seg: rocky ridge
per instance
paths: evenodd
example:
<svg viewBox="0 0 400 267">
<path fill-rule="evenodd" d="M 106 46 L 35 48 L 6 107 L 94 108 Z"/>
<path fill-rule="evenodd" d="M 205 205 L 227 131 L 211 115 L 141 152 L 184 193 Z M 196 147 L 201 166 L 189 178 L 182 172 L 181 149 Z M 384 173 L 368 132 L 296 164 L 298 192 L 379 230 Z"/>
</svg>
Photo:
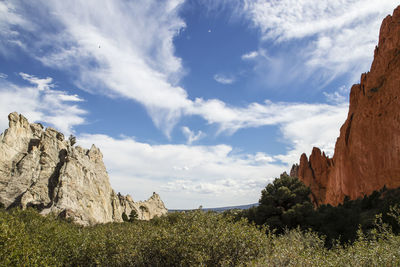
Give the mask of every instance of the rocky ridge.
<svg viewBox="0 0 400 267">
<path fill-rule="evenodd" d="M 44 129 L 41 124 L 34 123 L 30 124 L 25 117 L 16 113 L 10 113 L 9 118 L 9 128 L 0 135 L 0 202 L 7 208 L 18 206 L 23 208 L 30 207 L 35 207 L 43 214 L 54 213 L 60 216 L 71 218 L 76 222 L 83 225 L 112 222 L 121 222 L 123 212 L 129 215 L 132 209 L 136 211 L 139 219 L 146 220 L 165 214 L 167 210 L 159 196 L 155 193 L 146 201 L 135 202 L 129 195 L 125 196 L 115 193 L 110 184 L 108 175 L 102 159 L 102 152 L 94 145 L 89 149 L 85 149 L 78 146 L 73 146 L 74 141 L 65 139 L 63 134 L 50 127 Z"/>
<path fill-rule="evenodd" d="M 353 85 L 351 89 L 348 117 L 340 130 L 340 135 L 336 143 L 333 158 L 329 158 L 317 148 L 313 148 L 312 152 L 309 158 L 305 154 L 301 155 L 300 163 L 293 166 L 291 174 L 300 178 L 306 185 L 310 186 L 315 204 L 329 204 L 336 205 L 342 202 L 345 196 L 355 199 L 371 193 L 384 187 L 391 188 L 400 187 L 400 5 L 394 11 L 392 16 L 387 16 L 383 21 L 380 29 L 379 42 L 374 53 L 374 59 L 369 72 L 361 75 L 360 84 Z"/>
</svg>

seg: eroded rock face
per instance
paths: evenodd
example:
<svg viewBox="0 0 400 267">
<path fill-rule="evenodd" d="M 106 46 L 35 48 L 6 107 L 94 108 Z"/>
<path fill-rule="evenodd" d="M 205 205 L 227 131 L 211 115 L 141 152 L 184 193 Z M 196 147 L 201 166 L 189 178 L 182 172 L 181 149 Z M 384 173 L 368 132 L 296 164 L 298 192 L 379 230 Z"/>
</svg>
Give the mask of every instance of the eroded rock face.
<svg viewBox="0 0 400 267">
<path fill-rule="evenodd" d="M 325 156 L 318 148 L 314 148 L 309 159 L 303 154 L 298 165 L 293 167 L 293 174 L 297 176 L 312 189 L 314 200 L 316 204 L 328 203 L 334 205 L 341 203 L 345 196 L 355 199 L 371 193 L 384 187 L 391 188 L 400 187 L 400 6 L 395 9 L 393 16 L 387 16 L 381 25 L 379 43 L 375 50 L 373 63 L 369 72 L 361 75 L 361 82 L 352 86 L 350 96 L 350 105 L 347 119 L 340 130 L 340 136 L 337 140 L 334 155 L 332 159 Z"/>
<path fill-rule="evenodd" d="M 24 208 L 32 206 L 40 210 L 42 214 L 55 213 L 61 216 L 71 218 L 78 223 L 85 225 L 117 221 L 122 221 L 122 212 L 130 214 L 131 210 L 135 209 L 140 219 L 147 220 L 165 214 L 167 210 L 159 196 L 155 193 L 145 202 L 134 202 L 130 196 L 117 195 L 111 188 L 107 172 L 102 159 L 102 155 L 99 149 L 93 145 L 89 150 L 72 146 L 69 140 L 65 140 L 64 135 L 54 129 L 49 127 L 44 130 L 42 124 L 30 124 L 24 116 L 12 112 L 9 116 L 9 127 L 0 137 L 0 202 L 7 207 L 20 206 Z"/>
</svg>

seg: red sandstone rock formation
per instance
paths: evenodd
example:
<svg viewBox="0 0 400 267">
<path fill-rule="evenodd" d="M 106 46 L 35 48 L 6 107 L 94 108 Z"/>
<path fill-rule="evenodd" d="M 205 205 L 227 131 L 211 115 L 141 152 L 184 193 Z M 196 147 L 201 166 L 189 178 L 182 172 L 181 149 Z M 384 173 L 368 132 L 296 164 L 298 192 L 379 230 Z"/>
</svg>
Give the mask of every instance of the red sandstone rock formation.
<svg viewBox="0 0 400 267">
<path fill-rule="evenodd" d="M 355 199 L 371 193 L 384 187 L 391 188 L 400 187 L 400 6 L 394 10 L 393 15 L 385 18 L 381 26 L 378 46 L 375 48 L 374 59 L 369 72 L 361 75 L 361 82 L 352 86 L 350 96 L 350 105 L 347 119 L 340 130 L 340 136 L 337 140 L 333 158 L 326 157 L 318 148 L 314 148 L 309 160 L 305 154 L 301 156 L 299 166 L 295 165 L 291 173 L 297 176 L 307 185 L 311 187 L 313 200 L 317 204 L 328 204 L 336 205 L 342 202 L 345 196 Z"/>
</svg>

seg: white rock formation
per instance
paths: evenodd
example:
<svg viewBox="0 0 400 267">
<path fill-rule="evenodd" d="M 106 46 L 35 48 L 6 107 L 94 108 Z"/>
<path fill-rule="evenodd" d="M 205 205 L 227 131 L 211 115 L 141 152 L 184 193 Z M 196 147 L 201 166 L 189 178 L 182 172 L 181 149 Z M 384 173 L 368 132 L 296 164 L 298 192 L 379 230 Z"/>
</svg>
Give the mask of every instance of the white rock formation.
<svg viewBox="0 0 400 267">
<path fill-rule="evenodd" d="M 54 213 L 60 216 L 72 218 L 76 222 L 83 225 L 111 222 L 121 222 L 123 211 L 129 216 L 132 209 L 138 214 L 138 219 L 148 220 L 156 216 L 160 216 L 168 212 L 159 196 L 155 192 L 147 201 L 139 202 L 134 202 L 130 196 L 123 196 L 114 192 L 110 185 L 108 175 L 102 159 L 102 155 L 99 149 L 93 145 L 89 150 L 73 146 L 69 140 L 65 140 L 63 134 L 49 127 L 44 130 L 41 124 L 29 123 L 25 117 L 14 112 L 9 115 L 9 127 L 0 137 L 0 202 L 4 204 L 6 208 L 17 206 L 25 207 L 34 207 L 40 210 L 42 214 Z"/>
</svg>

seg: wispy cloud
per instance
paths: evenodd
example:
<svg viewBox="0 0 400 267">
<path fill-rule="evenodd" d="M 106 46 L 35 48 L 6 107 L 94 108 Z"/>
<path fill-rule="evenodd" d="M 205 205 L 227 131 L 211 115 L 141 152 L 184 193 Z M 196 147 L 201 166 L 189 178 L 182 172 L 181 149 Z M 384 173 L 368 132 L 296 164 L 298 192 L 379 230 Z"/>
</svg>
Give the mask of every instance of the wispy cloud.
<svg viewBox="0 0 400 267">
<path fill-rule="evenodd" d="M 187 144 L 190 145 L 194 142 L 197 141 L 202 138 L 205 137 L 205 133 L 203 133 L 200 129 L 196 134 L 194 131 L 190 130 L 190 128 L 186 126 L 183 126 L 181 129 L 183 134 L 184 134 L 187 139 Z"/>
<path fill-rule="evenodd" d="M 271 40 L 277 43 L 308 39 L 308 44 L 303 48 L 297 47 L 293 54 L 294 58 L 302 55 L 304 63 L 309 67 L 321 68 L 328 71 L 330 76 L 351 72 L 354 73 L 352 82 L 358 78 L 360 72 L 366 71 L 371 61 L 374 47 L 377 43 L 380 23 L 385 16 L 392 13 L 393 9 L 398 5 L 398 1 L 390 0 L 377 1 L 373 0 L 348 0 L 340 1 L 316 0 L 312 1 L 306 0 L 258 0 L 254 1 L 244 0 L 244 14 L 261 30 L 264 40 Z"/>
<path fill-rule="evenodd" d="M 15 2 L 14 8 L 8 8 L 6 13 L 15 18 L 10 23 L 2 19 L 3 28 L 12 29 L 14 24 L 20 25 L 15 35 L 0 33 L 4 40 L 16 40 L 23 42 L 27 40 L 24 36 L 39 36 L 24 46 L 25 51 L 48 66 L 59 68 L 75 77 L 77 86 L 93 93 L 99 93 L 131 99 L 145 106 L 154 123 L 168 135 L 182 116 L 199 116 L 205 119 L 207 123 L 217 125 L 220 133 L 232 134 L 240 129 L 268 125 L 276 125 L 281 129 L 285 139 L 296 152 L 306 146 L 333 143 L 338 128 L 344 120 L 347 106 L 343 103 L 325 104 L 292 103 L 266 101 L 258 103 L 250 103 L 244 106 L 232 106 L 218 99 L 191 99 L 184 88 L 177 84 L 184 72 L 180 58 L 175 56 L 173 40 L 186 25 L 179 15 L 179 9 L 183 1 L 165 1 L 143 0 L 130 2 L 122 1 L 106 1 L 104 5 L 90 1 L 43 1 L 32 6 L 22 2 Z M 359 62 L 363 67 L 370 57 L 366 59 L 364 43 L 370 45 L 376 41 L 378 25 L 384 13 L 390 13 L 393 2 L 385 1 L 379 4 L 371 1 L 355 2 L 343 1 L 343 7 L 335 2 L 321 1 L 245 1 L 244 12 L 261 30 L 264 37 L 279 42 L 312 37 L 311 45 L 297 54 L 306 53 L 306 64 L 314 66 L 340 66 L 344 62 L 346 66 L 336 70 L 345 71 Z M 323 118 L 327 123 L 326 129 L 330 134 L 295 130 L 301 121 L 315 130 L 323 124 L 317 118 Z M 266 52 L 261 48 L 258 52 L 260 60 L 266 60 L 273 63 L 276 69 L 288 72 L 278 59 L 266 56 Z M 31 77 L 25 76 L 39 88 L 49 86 L 45 79 L 35 80 Z M 44 19 L 35 19 L 27 13 L 26 8 L 45 14 Z M 78 96 L 58 96 L 59 101 L 80 101 Z M 350 57 L 343 57 L 345 46 L 347 50 L 357 51 Z M 232 82 L 232 77 L 216 76 L 226 83 Z M 246 59 L 257 56 L 254 51 L 242 56 Z M 361 9 L 359 18 L 353 14 L 357 9 Z M 350 48 L 344 45 L 354 37 L 354 43 L 350 42 Z M 75 117 L 81 119 L 79 107 Z M 51 25 L 53 31 L 42 31 Z M 27 20 L 32 26 L 24 27 Z M 360 53 L 353 46 L 361 47 Z M 336 20 L 343 20 L 335 26 Z M 193 132 L 192 143 L 196 136 Z M 339 65 L 335 65 L 335 57 Z M 82 122 L 78 120 L 70 124 Z M 350 25 L 355 25 L 354 31 Z"/>
<path fill-rule="evenodd" d="M 18 6 L 16 2 L 6 1 L 0 1 L 0 36 L 3 38 L 0 38 L 0 52 L 3 56 L 8 57 L 13 54 L 8 47 L 13 46 L 23 46 L 23 45 L 20 39 L 21 38 L 20 34 L 16 28 L 21 27 L 28 29 L 32 29 L 32 24 L 28 21 L 21 15 L 17 9 Z"/>
<path fill-rule="evenodd" d="M 23 114 L 31 121 L 45 121 L 66 134 L 72 133 L 74 126 L 85 123 L 84 116 L 87 112 L 72 102 L 84 101 L 78 96 L 69 94 L 64 91 L 54 90 L 54 85 L 52 82 L 52 78 L 48 77 L 43 79 L 28 74 L 22 73 L 19 75 L 24 79 L 29 81 L 34 86 L 20 86 L 3 79 L 0 80 L 0 132 L 8 127 L 7 115 L 12 112 L 16 111 Z"/>
<path fill-rule="evenodd" d="M 259 54 L 257 51 L 252 51 L 248 53 L 242 55 L 241 58 L 244 60 L 248 60 L 256 58 Z"/>
<path fill-rule="evenodd" d="M 53 79 L 50 77 L 45 78 L 43 79 L 35 77 L 35 76 L 20 72 L 19 75 L 25 80 L 26 80 L 37 87 L 39 91 L 48 90 L 49 90 L 54 87 L 54 84 L 52 84 Z"/>
<path fill-rule="evenodd" d="M 182 74 L 181 60 L 174 55 L 173 39 L 185 25 L 178 15 L 179 7 L 183 1 L 172 0 L 160 2 L 153 1 L 107 1 L 100 5 L 95 1 L 71 1 L 67 2 L 53 1 L 42 1 L 33 5 L 17 1 L 14 9 L 7 9 L 7 13 L 16 18 L 24 17 L 24 21 L 28 21 L 35 27 L 19 27 L 16 35 L 12 36 L 7 32 L 0 32 L 3 40 L 17 40 L 23 43 L 27 41 L 27 36 L 38 36 L 29 40 L 29 45 L 23 46 L 26 52 L 47 66 L 59 68 L 70 73 L 77 78 L 76 85 L 87 91 L 132 99 L 144 105 L 153 119 L 154 123 L 168 135 L 182 114 L 182 110 L 190 103 L 185 90 L 176 84 Z M 12 28 L 12 21 L 3 21 L 8 28 Z M 35 12 L 40 12 L 40 17 L 31 17 Z M 45 31 L 51 23 L 52 29 Z M 22 24 L 20 20 L 15 22 Z"/>
<path fill-rule="evenodd" d="M 333 104 L 343 103 L 347 101 L 349 98 L 350 89 L 345 86 L 341 86 L 335 91 L 331 93 L 323 92 L 328 102 L 332 103 Z"/>
<path fill-rule="evenodd" d="M 300 106 L 308 106 L 299 104 L 266 102 L 262 103 L 251 103 L 246 107 L 232 107 L 219 99 L 190 99 L 185 89 L 176 84 L 183 72 L 180 58 L 174 55 L 173 39 L 186 25 L 179 16 L 179 9 L 182 2 L 169 0 L 161 4 L 157 1 L 110 1 L 105 5 L 98 5 L 97 1 L 77 1 L 61 2 L 43 1 L 41 5 L 27 6 L 30 8 L 43 7 L 47 15 L 45 21 L 31 19 L 31 24 L 36 25 L 25 30 L 40 37 L 32 45 L 26 48 L 31 55 L 49 66 L 60 68 L 77 75 L 77 85 L 92 92 L 132 99 L 145 106 L 156 125 L 168 135 L 182 116 L 202 116 L 209 124 L 218 124 L 221 132 L 233 133 L 241 128 L 255 127 L 283 123 L 286 119 L 281 119 L 280 108 L 288 109 L 290 105 L 295 109 Z M 276 26 L 275 22 L 265 18 L 266 15 L 278 17 L 279 11 L 291 3 L 273 1 L 276 11 L 269 11 L 268 4 L 261 1 L 247 3 L 246 10 L 257 25 L 263 29 L 263 33 L 270 37 L 294 38 L 292 34 L 286 33 L 290 25 L 297 25 L 293 21 L 299 9 L 288 8 L 291 23 L 279 26 L 275 35 L 271 35 L 270 28 Z M 233 77 L 215 75 L 217 81 L 227 84 L 234 82 Z M 49 33 L 39 30 L 45 28 L 50 20 L 54 26 L 54 32 Z M 20 5 L 18 11 L 26 7 L 19 1 Z M 255 53 L 249 53 L 246 57 L 252 57 Z M 40 49 L 49 46 L 53 49 Z M 21 29 L 20 36 L 25 32 Z M 308 4 L 301 2 L 307 8 Z M 24 19 L 29 20 L 28 14 Z"/>
<path fill-rule="evenodd" d="M 215 74 L 214 76 L 214 80 L 219 83 L 224 84 L 233 84 L 235 81 L 236 80 L 234 76 L 229 75 L 229 76 L 221 74 Z"/>
</svg>

